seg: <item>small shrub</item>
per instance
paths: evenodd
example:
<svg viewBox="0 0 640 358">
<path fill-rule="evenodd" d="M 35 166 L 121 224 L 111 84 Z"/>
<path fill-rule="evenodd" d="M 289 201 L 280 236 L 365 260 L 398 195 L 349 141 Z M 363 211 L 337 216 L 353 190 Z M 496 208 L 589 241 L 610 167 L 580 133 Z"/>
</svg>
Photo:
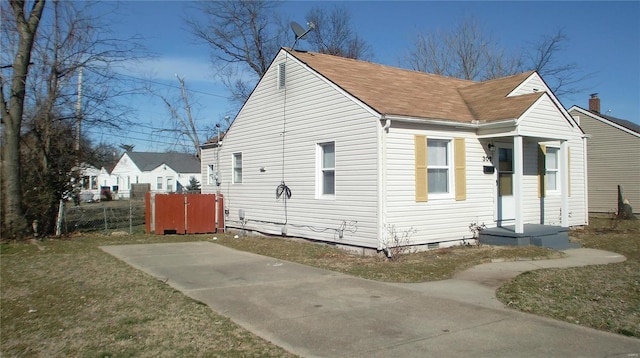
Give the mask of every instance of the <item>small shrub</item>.
<svg viewBox="0 0 640 358">
<path fill-rule="evenodd" d="M 410 237 L 417 232 L 417 229 L 411 227 L 401 232 L 398 231 L 395 225 L 390 225 L 388 228 L 388 235 L 384 243 L 385 247 L 383 250 L 387 258 L 392 261 L 396 261 L 404 255 L 416 252 L 412 245 Z"/>
</svg>

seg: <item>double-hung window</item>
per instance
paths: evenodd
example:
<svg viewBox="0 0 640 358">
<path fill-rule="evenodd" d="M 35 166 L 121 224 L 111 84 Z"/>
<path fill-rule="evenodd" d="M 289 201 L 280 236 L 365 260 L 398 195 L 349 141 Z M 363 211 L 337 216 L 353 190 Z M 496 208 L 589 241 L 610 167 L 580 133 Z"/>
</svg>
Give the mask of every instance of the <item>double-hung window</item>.
<svg viewBox="0 0 640 358">
<path fill-rule="evenodd" d="M 163 184 L 163 177 L 159 176 L 158 178 L 157 176 L 157 190 L 162 190 Z"/>
<path fill-rule="evenodd" d="M 559 189 L 559 148 L 547 147 L 546 150 L 546 170 L 545 174 L 546 180 L 546 187 L 547 191 L 551 192 L 560 190 Z"/>
<path fill-rule="evenodd" d="M 234 153 L 233 156 L 233 183 L 237 184 L 242 183 L 242 153 Z"/>
<path fill-rule="evenodd" d="M 167 177 L 167 186 L 166 188 L 168 192 L 173 192 L 173 177 L 169 176 L 171 177 Z"/>
<path fill-rule="evenodd" d="M 331 197 L 335 195 L 335 142 L 319 143 L 317 149 L 318 156 L 317 191 L 318 197 Z"/>
<path fill-rule="evenodd" d="M 207 184 L 211 184 L 210 185 L 215 183 L 215 178 L 214 165 L 208 165 L 207 168 Z"/>
<path fill-rule="evenodd" d="M 427 163 L 428 185 L 428 194 L 449 194 L 451 191 L 451 157 L 450 140 L 435 139 L 429 138 L 427 142 Z"/>
</svg>

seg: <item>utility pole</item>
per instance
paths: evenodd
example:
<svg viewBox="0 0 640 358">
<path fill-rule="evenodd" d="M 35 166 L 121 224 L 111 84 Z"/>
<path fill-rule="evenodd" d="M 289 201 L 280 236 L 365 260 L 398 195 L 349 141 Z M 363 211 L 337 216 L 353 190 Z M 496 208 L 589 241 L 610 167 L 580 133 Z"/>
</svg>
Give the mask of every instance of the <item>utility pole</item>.
<svg viewBox="0 0 640 358">
<path fill-rule="evenodd" d="M 79 165 L 80 151 L 80 140 L 81 132 L 82 110 L 82 85 L 83 67 L 80 65 L 78 73 L 78 91 L 76 107 L 76 130 L 75 147 L 77 159 Z"/>
</svg>

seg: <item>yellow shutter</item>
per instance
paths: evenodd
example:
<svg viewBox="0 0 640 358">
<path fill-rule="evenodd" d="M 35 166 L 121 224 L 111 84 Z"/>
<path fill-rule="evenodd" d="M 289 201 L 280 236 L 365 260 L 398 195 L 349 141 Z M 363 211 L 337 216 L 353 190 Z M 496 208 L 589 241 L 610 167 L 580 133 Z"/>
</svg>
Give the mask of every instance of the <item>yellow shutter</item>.
<svg viewBox="0 0 640 358">
<path fill-rule="evenodd" d="M 454 148 L 455 192 L 455 200 L 459 201 L 466 200 L 466 157 L 465 138 L 454 138 Z"/>
<path fill-rule="evenodd" d="M 570 198 L 571 194 L 571 155 L 570 146 L 569 148 L 567 144 L 567 162 L 568 160 L 567 167 L 568 187 L 568 195 Z"/>
<path fill-rule="evenodd" d="M 424 202 L 428 201 L 428 192 L 427 169 L 427 140 L 425 136 L 421 135 L 415 135 L 414 138 L 415 176 L 415 198 L 416 202 Z"/>
<path fill-rule="evenodd" d="M 540 144 L 538 150 L 538 176 L 537 174 L 538 180 L 538 197 L 541 198 L 546 196 L 545 176 L 546 170 L 546 145 Z"/>
</svg>

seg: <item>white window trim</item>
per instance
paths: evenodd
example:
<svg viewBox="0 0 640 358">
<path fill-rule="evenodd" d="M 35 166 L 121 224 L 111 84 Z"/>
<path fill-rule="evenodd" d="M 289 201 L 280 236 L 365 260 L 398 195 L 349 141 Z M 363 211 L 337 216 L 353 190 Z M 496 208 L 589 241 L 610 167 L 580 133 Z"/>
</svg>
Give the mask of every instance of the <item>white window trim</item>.
<svg viewBox="0 0 640 358">
<path fill-rule="evenodd" d="M 427 151 L 426 155 L 428 160 L 429 140 L 446 141 L 447 143 L 447 163 L 448 163 L 446 167 L 448 171 L 448 193 L 438 193 L 428 192 L 428 196 L 429 200 L 455 199 L 455 177 L 454 179 L 455 171 L 454 163 L 453 142 L 454 137 L 433 137 L 427 135 L 427 145 L 426 149 Z M 437 167 L 430 165 L 427 159 L 427 176 L 429 169 L 433 169 L 444 168 L 443 166 Z"/>
<path fill-rule="evenodd" d="M 560 188 L 561 186 L 562 175 L 560 168 L 560 147 L 547 145 L 546 147 L 545 162 L 545 188 L 547 194 L 559 195 L 561 192 Z M 546 162 L 549 155 L 550 149 L 555 151 L 556 161 L 556 169 L 549 169 Z M 556 173 L 555 177 L 556 181 L 554 190 L 549 189 L 549 185 L 548 181 L 549 177 L 548 173 L 552 172 Z"/>
<path fill-rule="evenodd" d="M 335 200 L 336 184 L 336 179 L 335 175 L 336 171 L 336 146 L 335 141 L 328 141 L 316 143 L 316 199 L 331 200 Z M 327 144 L 333 144 L 334 148 L 334 165 L 333 169 L 334 175 L 334 194 L 323 194 L 323 187 L 324 181 L 323 170 L 326 168 L 323 168 L 323 145 Z"/>
<path fill-rule="evenodd" d="M 166 188 L 167 192 L 173 192 L 177 189 L 174 188 L 175 181 L 176 182 L 173 177 L 174 176 L 167 176 L 166 179 Z"/>
<path fill-rule="evenodd" d="M 244 163 L 244 157 L 243 152 L 234 152 L 231 159 L 232 161 L 231 168 L 232 166 L 232 184 L 242 184 L 244 181 L 244 169 L 243 171 Z M 236 181 L 236 155 L 239 154 L 241 159 L 240 166 L 241 174 L 240 181 Z"/>
<path fill-rule="evenodd" d="M 207 184 L 210 185 L 214 184 L 215 183 L 214 172 L 214 166 L 213 164 L 209 164 L 208 166 L 207 164 Z"/>
<path fill-rule="evenodd" d="M 156 190 L 163 190 L 163 177 L 161 176 L 157 176 L 156 179 Z"/>
</svg>

